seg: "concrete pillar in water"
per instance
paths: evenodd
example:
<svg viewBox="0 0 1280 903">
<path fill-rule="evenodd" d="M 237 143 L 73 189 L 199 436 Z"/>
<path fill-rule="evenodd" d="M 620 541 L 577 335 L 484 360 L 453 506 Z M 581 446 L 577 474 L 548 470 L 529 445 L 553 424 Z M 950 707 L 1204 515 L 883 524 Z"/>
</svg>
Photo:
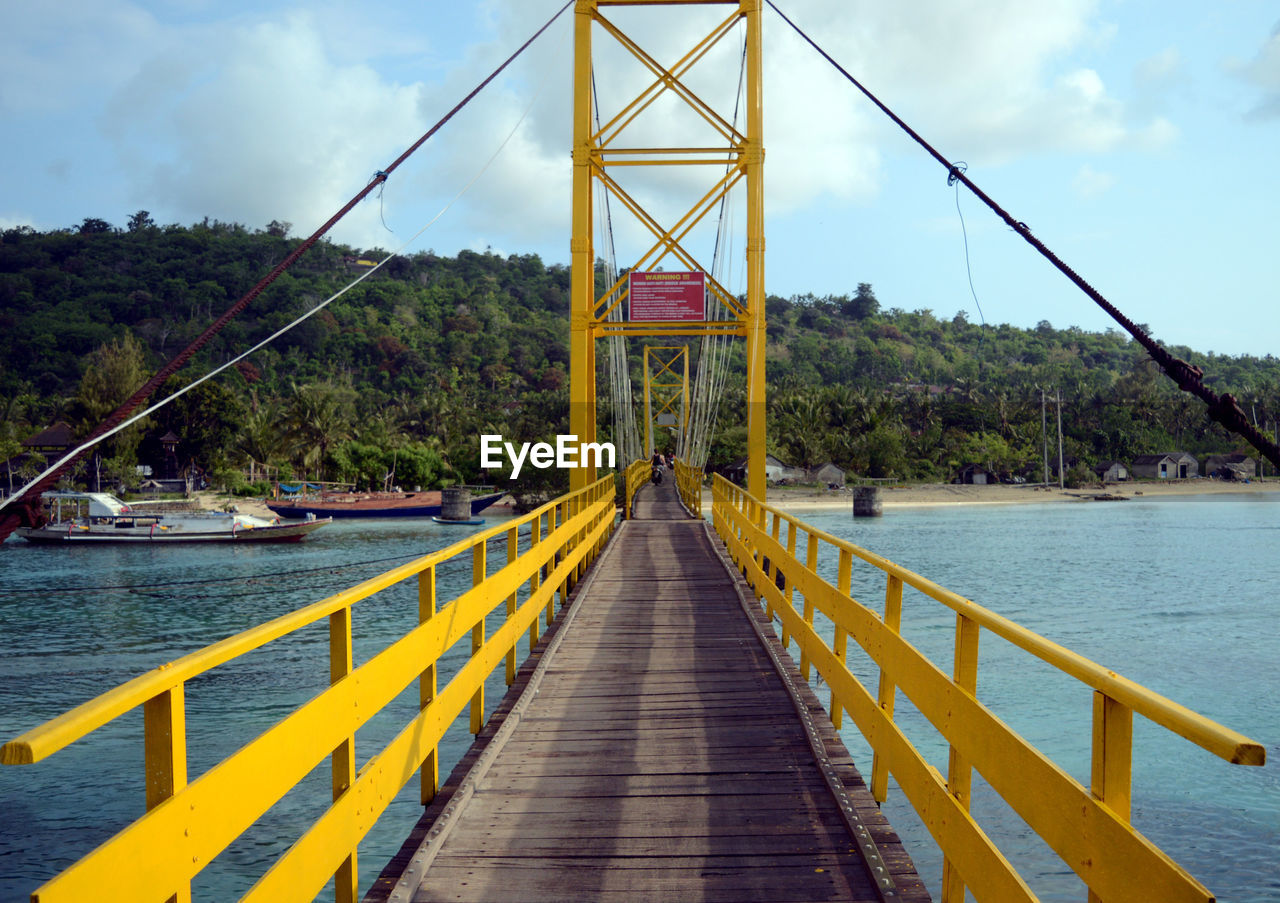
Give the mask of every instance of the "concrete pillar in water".
<svg viewBox="0 0 1280 903">
<path fill-rule="evenodd" d="M 448 520 L 469 520 L 471 516 L 471 494 L 469 489 L 462 487 L 450 487 L 442 490 L 442 501 L 441 518 Z"/>
<path fill-rule="evenodd" d="M 877 517 L 882 515 L 883 511 L 879 487 L 855 487 L 853 491 L 853 516 L 858 517 Z"/>
</svg>

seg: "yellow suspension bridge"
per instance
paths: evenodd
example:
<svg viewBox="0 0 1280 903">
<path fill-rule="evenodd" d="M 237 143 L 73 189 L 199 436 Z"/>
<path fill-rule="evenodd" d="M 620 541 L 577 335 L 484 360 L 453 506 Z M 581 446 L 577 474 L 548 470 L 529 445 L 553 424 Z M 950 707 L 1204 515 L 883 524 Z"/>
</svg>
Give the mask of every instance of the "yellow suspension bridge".
<svg viewBox="0 0 1280 903">
<path fill-rule="evenodd" d="M 609 18 L 609 7 L 688 7 L 694 0 L 576 0 L 575 15 L 570 430 L 584 442 L 596 441 L 596 342 L 664 336 L 746 341 L 748 472 L 746 488 L 713 477 L 709 523 L 703 519 L 705 482 L 695 453 L 682 455 L 672 479 L 653 486 L 642 454 L 617 475 L 573 470 L 570 491 L 541 508 L 148 672 L 3 745 L 3 764 L 33 766 L 131 711 L 142 710 L 146 814 L 32 893 L 38 901 L 189 901 L 193 878 L 328 758 L 333 802 L 254 885 L 244 900 L 311 900 L 331 883 L 339 903 L 360 897 L 359 844 L 393 798 L 411 781 L 419 784 L 425 815 L 394 861 L 376 864 L 369 900 L 928 900 L 929 894 L 880 806 L 894 781 L 943 853 L 942 900 L 1035 900 L 1036 894 L 969 810 L 974 776 L 979 774 L 1088 888 L 1089 900 L 1209 901 L 1213 894 L 1129 824 L 1134 714 L 1237 765 L 1262 765 L 1266 752 L 1252 741 L 861 547 L 822 532 L 767 503 L 764 476 L 764 263 L 761 0 L 727 0 L 725 19 L 673 66 L 660 65 Z M 330 686 L 202 775 L 187 772 L 186 702 L 191 682 L 237 658 L 327 621 Z M 1062 728 L 1092 736 L 1088 786 L 1000 721 L 979 694 L 979 643 L 1002 642 L 1070 677 L 1094 697 L 1091 721 Z M 621 316 L 644 292 L 619 275 L 599 297 L 595 291 L 597 189 L 636 216 L 655 236 L 632 270 L 652 273 L 666 257 L 705 278 L 701 311 L 680 300 L 647 320 Z M 746 293 L 735 297 L 684 246 L 695 226 L 740 182 L 746 198 Z M 712 167 L 721 175 L 672 227 L 647 214 L 613 171 L 654 165 Z M 716 112 L 682 81 L 718 41 L 742 30 L 746 127 Z M 356 661 L 351 611 L 372 596 L 406 584 L 417 593 L 418 626 L 363 661 Z M 652 74 L 648 88 L 604 122 L 592 99 L 592 35 L 611 36 Z M 616 140 L 659 97 L 676 97 L 720 137 L 719 145 L 621 146 Z M 905 591 L 955 614 L 953 661 L 933 662 L 902 636 Z M 362 728 L 414 683 L 420 704 L 392 740 L 362 760 L 355 753 Z M 902 699 L 922 714 L 948 751 L 945 772 L 903 732 L 894 715 Z M 442 783 L 439 748 L 448 726 L 465 717 L 477 743 Z M 677 393 L 659 408 L 685 440 L 692 426 L 685 355 Z M 470 566 L 470 587 L 443 599 L 437 575 L 450 562 Z M 866 739 L 874 758 L 855 764 L 837 733 L 847 718 Z M 440 657 L 458 644 L 470 645 L 466 663 L 442 683 Z M 497 705 L 485 696 L 485 679 L 501 668 L 511 689 Z M 854 598 L 854 573 L 877 575 L 878 596 Z M 663 372 L 674 378 L 679 351 L 664 344 Z M 810 688 L 819 679 L 831 689 L 828 710 Z"/>
</svg>

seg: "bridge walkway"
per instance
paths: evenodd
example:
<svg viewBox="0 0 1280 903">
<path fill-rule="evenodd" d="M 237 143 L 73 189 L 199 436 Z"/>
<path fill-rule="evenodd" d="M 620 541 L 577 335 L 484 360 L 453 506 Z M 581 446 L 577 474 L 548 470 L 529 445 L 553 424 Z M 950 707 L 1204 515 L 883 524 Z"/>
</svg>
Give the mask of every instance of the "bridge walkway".
<svg viewBox="0 0 1280 903">
<path fill-rule="evenodd" d="M 746 588 L 703 522 L 689 518 L 669 481 L 640 491 L 634 513 L 575 594 L 563 618 L 423 817 L 417 829 L 365 899 L 400 901 L 624 901 L 668 899 L 718 901 L 881 901 L 858 843 L 869 836 L 896 885 L 890 900 L 929 900 L 897 836 L 884 820 L 823 709 L 772 632 Z M 842 817 L 839 795 L 843 792 L 856 819 Z M 828 779 L 815 759 L 815 750 L 828 761 Z"/>
</svg>

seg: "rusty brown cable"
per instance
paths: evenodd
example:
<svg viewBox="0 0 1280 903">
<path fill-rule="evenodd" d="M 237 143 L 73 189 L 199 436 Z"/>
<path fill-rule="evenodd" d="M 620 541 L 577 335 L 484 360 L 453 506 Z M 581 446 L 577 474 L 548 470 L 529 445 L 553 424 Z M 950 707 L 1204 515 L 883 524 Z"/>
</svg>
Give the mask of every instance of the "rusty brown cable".
<svg viewBox="0 0 1280 903">
<path fill-rule="evenodd" d="M 391 173 L 433 136 L 542 34 L 574 1 L 567 0 L 562 7 L 511 55 L 385 169 L 378 171 L 372 179 L 336 213 L 281 261 L 274 269 L 231 306 L 199 336 L 173 358 L 90 433 L 83 444 L 84 449 L 125 420 L 136 408 L 171 376 L 177 372 L 203 347 L 374 189 L 384 184 Z M 34 523 L 41 493 L 53 486 L 59 477 L 83 455 L 83 450 L 59 468 L 47 474 L 27 489 L 21 505 L 0 504 L 0 542 L 21 523 Z"/>
<path fill-rule="evenodd" d="M 960 181 L 981 201 L 1128 332 L 1182 390 L 1198 397 L 1206 404 L 1210 416 L 1224 427 L 1246 439 L 1280 469 L 1280 447 L 1255 428 L 1249 421 L 1234 396 L 1228 393 L 1218 394 L 1203 384 L 1203 371 L 1173 355 L 1121 312 L 1033 234 L 1027 224 L 1014 218 L 975 184 L 960 168 L 948 160 L 837 62 L 770 0 L 764 1 L 804 40 L 921 147 L 947 169 L 949 183 Z"/>
</svg>

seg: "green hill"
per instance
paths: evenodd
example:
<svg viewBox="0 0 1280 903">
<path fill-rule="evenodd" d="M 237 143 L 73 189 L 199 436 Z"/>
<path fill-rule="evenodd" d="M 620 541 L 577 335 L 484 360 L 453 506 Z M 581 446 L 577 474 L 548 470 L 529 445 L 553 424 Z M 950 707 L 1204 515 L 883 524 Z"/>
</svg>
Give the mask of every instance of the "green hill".
<svg viewBox="0 0 1280 903">
<path fill-rule="evenodd" d="M 129 476 L 135 462 L 157 460 L 157 437 L 172 428 L 182 439 L 183 460 L 228 481 L 247 466 L 381 485 L 390 471 L 397 483 L 426 485 L 478 477 L 478 435 L 492 431 L 514 439 L 546 438 L 567 428 L 569 271 L 533 256 L 468 252 L 445 258 L 428 251 L 397 259 L 291 332 L 103 450 L 108 471 Z M 877 299 L 871 286 L 859 283 L 848 296 L 767 298 L 771 447 L 790 463 L 811 466 L 829 459 L 862 475 L 945 480 L 963 463 L 979 463 L 999 473 L 1039 476 L 1042 452 L 1041 391 L 1061 393 L 1066 455 L 1079 471 L 1096 462 L 1177 448 L 1197 453 L 1234 450 L 1241 444 L 1211 425 L 1195 401 L 1179 393 L 1123 334 L 1052 328 L 979 327 L 961 314 L 939 317 L 915 299 Z M 282 259 L 296 243 L 279 222 L 259 231 L 224 223 L 158 226 L 140 211 L 123 231 L 95 218 L 63 231 L 7 230 L 0 239 L 0 459 L 17 452 L 17 440 L 63 418 L 83 433 Z M 338 291 L 385 253 L 322 242 L 263 294 L 168 387 L 170 391 L 243 351 Z M 1280 360 L 1210 356 L 1175 347 L 1174 354 L 1202 367 L 1213 389 L 1233 392 L 1263 426 L 1280 419 Z M 721 466 L 743 454 L 745 394 L 740 346 L 721 408 L 711 466 Z M 640 341 L 632 350 L 633 382 L 640 385 Z"/>
</svg>

